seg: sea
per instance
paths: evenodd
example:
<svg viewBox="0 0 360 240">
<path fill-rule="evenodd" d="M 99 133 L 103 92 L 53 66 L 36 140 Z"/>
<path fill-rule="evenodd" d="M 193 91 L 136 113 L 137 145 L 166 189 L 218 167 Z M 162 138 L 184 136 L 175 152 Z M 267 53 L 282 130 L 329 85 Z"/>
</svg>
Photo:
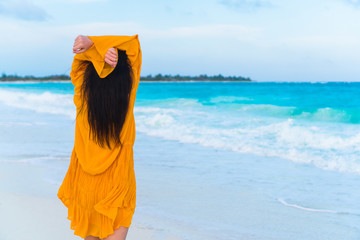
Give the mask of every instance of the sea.
<svg viewBox="0 0 360 240">
<path fill-rule="evenodd" d="M 188 240 L 360 240 L 360 82 L 144 82 L 140 82 L 135 103 L 136 140 L 134 147 L 134 156 L 137 185 L 137 205 L 133 221 L 154 230 L 154 239 L 165 240 L 171 235 Z M 38 186 L 24 187 L 17 190 L 25 193 L 54 197 L 67 171 L 74 142 L 75 117 L 74 92 L 72 82 L 1 82 L 0 87 L 0 162 L 24 168 L 43 168 Z M 14 190 L 14 183 L 9 183 L 9 192 Z"/>
</svg>

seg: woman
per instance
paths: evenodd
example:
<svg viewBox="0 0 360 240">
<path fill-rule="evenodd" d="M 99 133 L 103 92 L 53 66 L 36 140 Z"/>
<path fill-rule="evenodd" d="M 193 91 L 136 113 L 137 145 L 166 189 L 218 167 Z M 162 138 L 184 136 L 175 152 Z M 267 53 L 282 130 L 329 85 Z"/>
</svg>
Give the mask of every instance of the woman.
<svg viewBox="0 0 360 240">
<path fill-rule="evenodd" d="M 75 140 L 69 167 L 64 179 L 58 191 L 58 197 L 68 209 L 68 218 L 71 222 L 70 227 L 76 235 L 88 240 L 102 239 L 113 240 L 125 240 L 135 210 L 136 200 L 136 186 L 133 159 L 133 145 L 135 141 L 135 123 L 133 111 L 140 76 L 142 57 L 138 35 L 130 36 L 84 36 L 80 35 L 75 40 L 73 48 L 74 58 L 70 75 L 72 83 L 75 87 L 74 102 L 77 111 L 75 129 Z"/>
</svg>

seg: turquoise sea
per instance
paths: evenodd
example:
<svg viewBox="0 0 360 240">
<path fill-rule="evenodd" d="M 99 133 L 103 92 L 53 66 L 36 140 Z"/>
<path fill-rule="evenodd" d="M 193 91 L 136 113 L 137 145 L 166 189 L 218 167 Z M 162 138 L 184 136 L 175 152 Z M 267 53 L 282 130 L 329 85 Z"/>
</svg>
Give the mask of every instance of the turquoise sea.
<svg viewBox="0 0 360 240">
<path fill-rule="evenodd" d="M 327 83 L 227 82 L 140 82 L 135 105 L 136 139 L 134 151 L 137 186 L 137 207 L 133 221 L 141 223 L 155 230 L 157 239 L 165 239 L 168 233 L 176 234 L 183 239 L 217 239 L 230 240 L 234 239 L 285 240 L 359 240 L 360 234 L 360 83 L 336 82 Z M 0 83 L 0 161 L 12 164 L 25 164 L 41 166 L 48 170 L 42 180 L 55 188 L 59 187 L 68 167 L 74 140 L 75 107 L 72 101 L 73 85 L 69 82 L 24 83 Z M 43 189 L 34 187 L 21 189 L 21 191 L 44 195 Z"/>
</svg>

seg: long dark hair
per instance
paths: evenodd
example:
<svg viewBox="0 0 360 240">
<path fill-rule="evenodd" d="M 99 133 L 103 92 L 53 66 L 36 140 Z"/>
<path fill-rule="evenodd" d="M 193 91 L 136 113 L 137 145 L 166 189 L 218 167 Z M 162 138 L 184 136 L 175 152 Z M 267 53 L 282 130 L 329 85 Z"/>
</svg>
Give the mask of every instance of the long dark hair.
<svg viewBox="0 0 360 240">
<path fill-rule="evenodd" d="M 85 69 L 84 78 L 81 88 L 83 102 L 78 114 L 84 109 L 85 102 L 87 106 L 87 116 L 90 130 L 89 133 L 89 139 L 92 135 L 96 143 L 102 147 L 106 144 L 109 149 L 111 149 L 110 142 L 112 139 L 116 145 L 121 144 L 120 134 L 125 120 L 129 105 L 129 102 L 133 79 L 133 74 L 130 62 L 126 53 L 126 52 L 118 49 L 118 63 L 112 72 L 104 78 L 100 78 L 93 65 L 90 61 L 83 62 L 87 65 Z"/>
</svg>

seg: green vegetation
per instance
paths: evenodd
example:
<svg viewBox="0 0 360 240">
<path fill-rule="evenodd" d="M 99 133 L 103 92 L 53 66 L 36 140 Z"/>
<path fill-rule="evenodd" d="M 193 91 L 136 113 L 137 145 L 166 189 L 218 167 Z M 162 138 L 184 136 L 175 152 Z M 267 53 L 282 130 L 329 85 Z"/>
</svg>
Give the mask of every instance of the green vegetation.
<svg viewBox="0 0 360 240">
<path fill-rule="evenodd" d="M 249 78 L 245 78 L 240 76 L 230 76 L 226 77 L 221 75 L 222 74 L 211 76 L 204 75 L 194 76 L 186 76 L 174 75 L 176 76 L 168 75 L 164 75 L 158 74 L 154 76 L 150 75 L 140 78 L 141 81 L 170 81 L 168 82 L 175 81 L 231 81 L 238 82 L 236 81 L 246 82 L 253 81 Z M 42 77 L 26 76 L 10 75 L 6 75 L 4 72 L 0 78 L 0 81 L 25 81 L 29 80 L 34 81 L 54 81 L 52 80 L 61 81 L 70 81 L 70 75 L 53 75 Z"/>
<path fill-rule="evenodd" d="M 0 81 L 25 81 L 29 80 L 34 81 L 46 81 L 53 80 L 66 81 L 70 80 L 70 76 L 66 75 L 54 75 L 42 77 L 36 77 L 29 75 L 25 76 L 11 75 L 6 75 L 4 72 L 0 78 Z"/>
<path fill-rule="evenodd" d="M 174 75 L 176 76 L 168 75 L 164 75 L 158 74 L 154 76 L 150 75 L 149 75 L 145 77 L 141 77 L 142 82 L 143 81 L 253 81 L 249 78 L 245 78 L 240 76 L 235 76 L 225 77 L 220 74 L 219 75 L 209 76 L 205 75 L 193 76 L 186 76 Z"/>
</svg>

